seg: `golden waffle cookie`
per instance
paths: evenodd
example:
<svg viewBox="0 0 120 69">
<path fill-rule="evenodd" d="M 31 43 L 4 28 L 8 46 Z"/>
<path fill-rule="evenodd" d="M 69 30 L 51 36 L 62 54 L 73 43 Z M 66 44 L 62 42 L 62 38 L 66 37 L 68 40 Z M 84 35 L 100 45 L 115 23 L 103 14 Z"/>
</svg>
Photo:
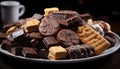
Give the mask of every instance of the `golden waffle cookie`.
<svg viewBox="0 0 120 69">
<path fill-rule="evenodd" d="M 77 33 L 79 37 L 83 43 L 92 45 L 95 49 L 96 56 L 97 55 L 101 53 L 109 47 L 111 46 L 110 42 L 108 41 L 98 33 L 91 27 L 88 25 L 83 25 L 85 26 L 78 27 L 78 29 Z"/>
<path fill-rule="evenodd" d="M 67 54 L 67 50 L 61 46 L 52 46 L 54 47 L 50 47 L 49 50 L 48 59 L 52 60 L 63 59 L 61 58 L 66 58 Z"/>
<path fill-rule="evenodd" d="M 25 32 L 30 32 L 38 30 L 38 29 L 40 22 L 38 19 L 31 19 L 25 22 L 27 23 L 24 25 L 24 28 Z"/>
<path fill-rule="evenodd" d="M 51 7 L 53 8 L 45 8 L 44 11 L 44 13 L 45 11 L 44 16 L 46 16 L 50 13 L 53 12 L 58 11 L 60 10 L 56 7 Z"/>
</svg>

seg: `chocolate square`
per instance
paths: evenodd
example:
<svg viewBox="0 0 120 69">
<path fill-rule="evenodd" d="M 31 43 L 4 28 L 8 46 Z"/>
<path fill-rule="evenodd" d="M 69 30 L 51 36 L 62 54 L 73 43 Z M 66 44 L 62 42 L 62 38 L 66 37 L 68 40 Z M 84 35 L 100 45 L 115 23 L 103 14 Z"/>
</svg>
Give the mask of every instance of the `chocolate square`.
<svg viewBox="0 0 120 69">
<path fill-rule="evenodd" d="M 48 54 L 48 50 L 44 49 L 40 49 L 38 53 L 38 55 L 40 58 L 47 59 Z"/>
<path fill-rule="evenodd" d="M 11 48 L 11 52 L 12 54 L 22 56 L 22 47 L 19 46 Z"/>
<path fill-rule="evenodd" d="M 38 58 L 37 52 L 33 49 L 35 48 L 25 47 L 23 47 L 23 49 L 22 53 L 24 57 L 34 58 Z"/>
<path fill-rule="evenodd" d="M 1 44 L 1 48 L 10 52 L 12 47 L 14 47 L 14 43 L 13 45 L 12 42 L 6 39 L 7 40 L 3 40 Z"/>
<path fill-rule="evenodd" d="M 31 17 L 39 20 L 41 20 L 43 17 L 43 15 L 36 13 Z"/>
<path fill-rule="evenodd" d="M 48 48 L 52 46 L 58 45 L 59 44 L 57 40 L 52 36 L 48 36 L 50 37 L 44 37 L 43 40 L 44 45 L 45 43 L 46 48 Z"/>
</svg>

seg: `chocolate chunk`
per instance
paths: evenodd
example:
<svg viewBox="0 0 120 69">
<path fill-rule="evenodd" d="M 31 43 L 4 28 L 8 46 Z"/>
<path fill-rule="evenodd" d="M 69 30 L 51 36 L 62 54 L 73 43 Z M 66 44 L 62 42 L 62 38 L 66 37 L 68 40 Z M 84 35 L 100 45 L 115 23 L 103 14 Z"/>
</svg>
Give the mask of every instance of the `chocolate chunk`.
<svg viewBox="0 0 120 69">
<path fill-rule="evenodd" d="M 32 39 L 30 42 L 32 49 L 33 47 L 36 51 L 37 53 L 40 49 L 45 48 L 44 44 L 42 42 L 42 40 L 40 40 Z"/>
<path fill-rule="evenodd" d="M 74 11 L 71 11 L 66 10 L 62 11 L 54 12 L 48 15 L 47 18 L 53 19 L 57 20 L 60 24 L 61 25 L 69 27 L 75 27 L 75 28 L 79 26 L 79 25 L 83 25 L 83 23 L 81 17 L 80 17 L 78 12 Z"/>
<path fill-rule="evenodd" d="M 33 49 L 35 48 L 25 47 L 23 47 L 23 49 L 22 53 L 24 57 L 34 58 L 38 58 L 37 52 Z"/>
<path fill-rule="evenodd" d="M 74 17 L 69 18 L 66 20 L 68 25 L 68 27 L 77 29 L 79 27 L 77 26 L 83 25 L 83 23 L 80 17 L 76 16 L 72 16 Z"/>
<path fill-rule="evenodd" d="M 80 14 L 80 17 L 86 21 L 89 19 L 93 19 L 93 16 L 92 15 L 88 13 L 83 13 L 85 14 Z"/>
<path fill-rule="evenodd" d="M 52 46 L 56 46 L 55 45 L 59 44 L 57 40 L 52 36 L 48 36 L 50 37 L 45 37 L 43 38 L 43 42 L 47 49 L 48 48 Z"/>
<path fill-rule="evenodd" d="M 68 29 L 64 29 L 60 31 L 59 31 L 57 35 L 57 40 L 66 47 L 68 47 L 72 45 L 76 45 L 79 44 L 79 38 L 77 34 L 73 31 Z"/>
<path fill-rule="evenodd" d="M 7 38 L 8 35 L 5 33 L 0 32 L 0 45 L 2 41 Z"/>
<path fill-rule="evenodd" d="M 21 28 L 17 30 L 12 33 L 13 34 L 8 35 L 8 37 L 7 38 L 11 41 L 19 41 L 17 42 L 24 40 L 24 30 Z"/>
<path fill-rule="evenodd" d="M 112 46 L 114 46 L 116 42 L 116 38 L 115 38 L 114 34 L 113 34 L 109 32 L 110 33 L 106 33 L 105 38 L 110 42 Z"/>
<path fill-rule="evenodd" d="M 43 17 L 43 15 L 41 15 L 37 13 L 36 13 L 31 17 L 39 20 L 41 20 Z"/>
<path fill-rule="evenodd" d="M 49 52 L 45 49 L 40 49 L 38 53 L 38 55 L 40 58 L 47 59 L 48 53 Z"/>
<path fill-rule="evenodd" d="M 59 29 L 59 24 L 56 20 L 52 19 L 43 18 L 41 21 L 41 23 L 39 27 L 39 31 L 40 31 L 42 35 L 47 36 L 53 35 L 57 33 Z"/>
<path fill-rule="evenodd" d="M 18 46 L 11 48 L 11 52 L 12 54 L 22 56 L 22 47 Z"/>
<path fill-rule="evenodd" d="M 4 40 L 3 40 L 1 44 L 1 48 L 8 51 L 11 51 L 11 48 L 14 47 L 14 43 L 13 45 L 12 42 L 6 39 Z"/>
<path fill-rule="evenodd" d="M 17 21 L 14 25 L 15 26 L 18 28 L 19 28 L 24 24 L 26 23 L 26 19 L 21 19 Z"/>
<path fill-rule="evenodd" d="M 42 34 L 39 32 L 33 32 L 25 34 L 26 39 L 27 38 L 34 39 L 38 39 L 39 40 L 43 38 Z"/>
</svg>

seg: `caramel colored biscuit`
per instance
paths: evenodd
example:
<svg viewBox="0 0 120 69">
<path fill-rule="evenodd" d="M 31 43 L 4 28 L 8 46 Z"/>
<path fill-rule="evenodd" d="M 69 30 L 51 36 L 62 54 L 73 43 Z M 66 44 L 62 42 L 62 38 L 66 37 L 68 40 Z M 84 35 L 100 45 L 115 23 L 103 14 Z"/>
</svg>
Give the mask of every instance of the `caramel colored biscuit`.
<svg viewBox="0 0 120 69">
<path fill-rule="evenodd" d="M 37 19 L 33 19 L 26 21 L 26 22 L 24 26 L 25 33 L 26 32 L 30 32 L 37 31 L 39 27 L 40 21 Z"/>
<path fill-rule="evenodd" d="M 101 53 L 105 50 L 111 46 L 110 42 L 105 39 L 105 38 L 95 31 L 92 27 L 88 25 L 83 25 L 85 26 L 82 26 L 78 28 L 78 32 L 77 33 L 80 39 L 83 43 L 92 45 L 95 49 L 96 56 L 97 55 Z"/>
<path fill-rule="evenodd" d="M 67 53 L 66 49 L 61 46 L 52 46 L 54 47 L 50 47 L 49 50 L 48 59 L 54 60 L 59 59 L 66 58 L 67 54 Z"/>
<path fill-rule="evenodd" d="M 45 8 L 44 11 L 44 13 L 45 11 L 44 16 L 46 16 L 50 13 L 53 12 L 58 11 L 60 10 L 56 7 L 51 7 L 53 8 Z"/>
</svg>

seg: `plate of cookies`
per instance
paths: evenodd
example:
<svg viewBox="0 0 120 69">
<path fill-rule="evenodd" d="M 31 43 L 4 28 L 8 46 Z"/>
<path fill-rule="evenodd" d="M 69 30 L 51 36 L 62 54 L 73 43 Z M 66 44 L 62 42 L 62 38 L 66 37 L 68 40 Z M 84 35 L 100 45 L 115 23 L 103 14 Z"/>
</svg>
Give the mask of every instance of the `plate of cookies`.
<svg viewBox="0 0 120 69">
<path fill-rule="evenodd" d="M 23 19 L 18 20 L 17 22 L 11 25 L 3 27 L 2 33 L 1 31 L 0 34 L 0 52 L 9 56 L 15 58 L 32 61 L 32 62 L 49 63 L 66 63 L 83 62 L 97 59 L 111 54 L 118 50 L 120 46 L 120 38 L 117 34 L 113 32 L 109 23 L 102 20 L 93 20 L 90 16 L 90 15 L 83 14 L 79 14 L 77 11 L 69 10 L 60 10 L 56 7 L 51 7 L 53 8 L 45 8 L 44 11 L 46 13 L 42 14 L 44 15 L 36 13 L 31 17 Z"/>
</svg>

